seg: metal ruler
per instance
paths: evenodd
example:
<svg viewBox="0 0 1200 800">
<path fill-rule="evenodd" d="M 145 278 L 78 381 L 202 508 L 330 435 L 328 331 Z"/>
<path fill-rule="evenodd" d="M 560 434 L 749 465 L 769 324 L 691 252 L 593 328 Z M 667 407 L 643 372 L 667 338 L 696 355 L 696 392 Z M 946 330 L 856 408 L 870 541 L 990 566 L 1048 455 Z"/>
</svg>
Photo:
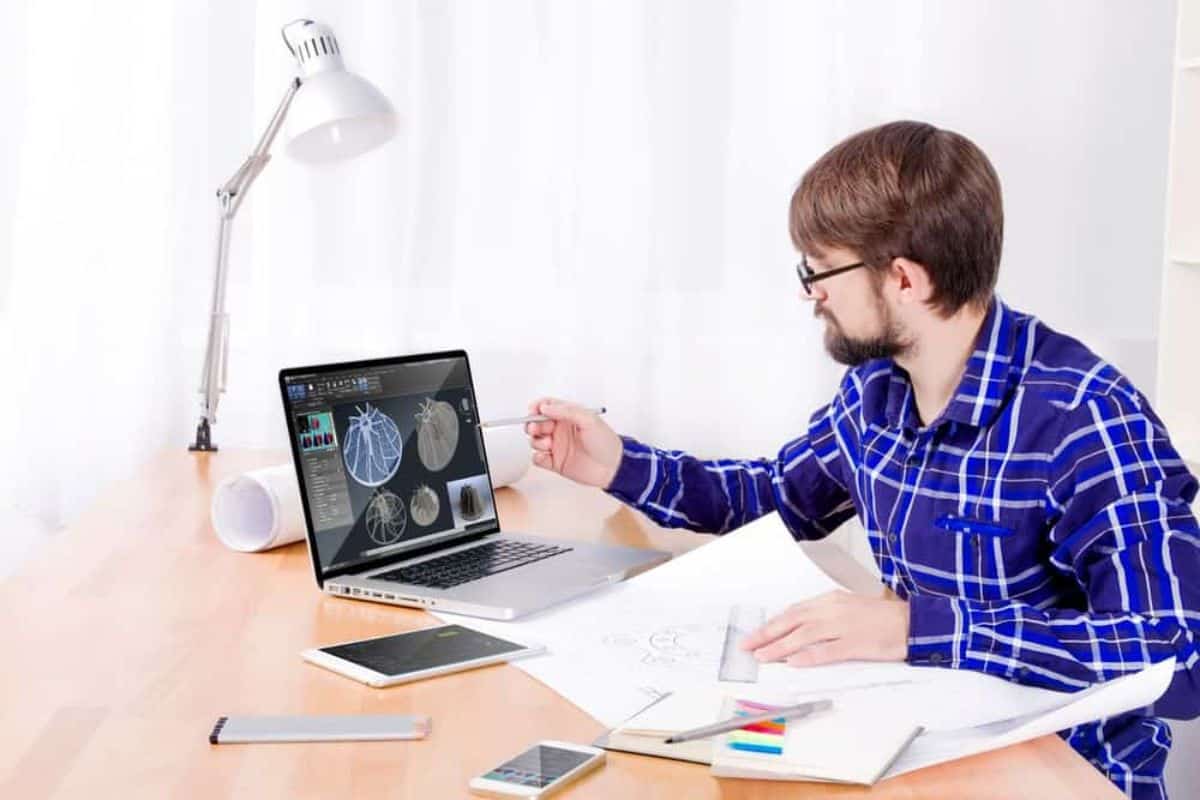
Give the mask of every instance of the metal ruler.
<svg viewBox="0 0 1200 800">
<path fill-rule="evenodd" d="M 732 607 L 723 645 L 718 676 L 719 680 L 726 681 L 752 683 L 757 682 L 759 665 L 752 652 L 743 650 L 739 646 L 740 641 L 765 623 L 765 609 L 757 606 L 739 605 Z"/>
</svg>

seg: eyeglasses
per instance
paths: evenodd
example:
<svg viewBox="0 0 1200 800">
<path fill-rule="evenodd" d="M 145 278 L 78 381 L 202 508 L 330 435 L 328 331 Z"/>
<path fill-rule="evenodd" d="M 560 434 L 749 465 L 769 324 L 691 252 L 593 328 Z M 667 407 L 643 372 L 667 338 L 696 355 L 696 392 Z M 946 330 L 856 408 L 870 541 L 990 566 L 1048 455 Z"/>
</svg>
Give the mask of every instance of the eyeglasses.
<svg viewBox="0 0 1200 800">
<path fill-rule="evenodd" d="M 858 268 L 866 266 L 865 262 L 859 262 L 826 270 L 819 273 L 815 272 L 808 264 L 806 255 L 802 255 L 801 261 L 796 266 L 797 274 L 807 294 L 812 295 L 812 285 L 817 282 Z"/>
</svg>

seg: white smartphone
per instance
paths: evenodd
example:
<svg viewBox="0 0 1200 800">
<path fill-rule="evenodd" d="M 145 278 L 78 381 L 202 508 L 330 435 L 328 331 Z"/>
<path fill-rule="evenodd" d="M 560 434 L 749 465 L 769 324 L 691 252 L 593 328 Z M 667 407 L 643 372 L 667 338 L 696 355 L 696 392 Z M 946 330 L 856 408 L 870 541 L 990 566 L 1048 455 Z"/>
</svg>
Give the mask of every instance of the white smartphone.
<svg viewBox="0 0 1200 800">
<path fill-rule="evenodd" d="M 558 791 L 601 765 L 605 762 L 605 751 L 595 747 L 544 739 L 512 759 L 471 780 L 468 787 L 473 793 L 490 797 L 509 798 L 545 798 Z"/>
<path fill-rule="evenodd" d="M 544 652 L 543 646 L 510 638 L 501 639 L 460 625 L 443 625 L 436 627 L 350 642 L 304 651 L 301 656 L 309 662 L 374 687 L 383 687 L 512 660 Z"/>
</svg>

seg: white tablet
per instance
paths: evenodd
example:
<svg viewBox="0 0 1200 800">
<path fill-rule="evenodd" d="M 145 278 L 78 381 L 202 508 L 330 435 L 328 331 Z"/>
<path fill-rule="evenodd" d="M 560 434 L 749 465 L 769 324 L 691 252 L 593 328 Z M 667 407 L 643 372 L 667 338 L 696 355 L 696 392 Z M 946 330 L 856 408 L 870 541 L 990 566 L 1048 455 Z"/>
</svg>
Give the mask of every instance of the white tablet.
<svg viewBox="0 0 1200 800">
<path fill-rule="evenodd" d="M 301 656 L 309 662 L 374 687 L 383 687 L 512 660 L 544 652 L 543 646 L 510 638 L 498 638 L 463 626 L 450 624 L 436 627 L 333 645 L 304 651 Z"/>
</svg>

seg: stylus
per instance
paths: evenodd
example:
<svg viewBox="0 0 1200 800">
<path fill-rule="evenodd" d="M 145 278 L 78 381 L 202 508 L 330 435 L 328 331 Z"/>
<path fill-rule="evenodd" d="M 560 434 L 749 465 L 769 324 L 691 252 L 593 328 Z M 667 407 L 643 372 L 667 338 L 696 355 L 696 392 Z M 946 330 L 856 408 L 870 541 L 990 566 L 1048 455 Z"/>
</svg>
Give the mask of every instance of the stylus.
<svg viewBox="0 0 1200 800">
<path fill-rule="evenodd" d="M 499 419 L 479 423 L 479 428 L 490 428 L 514 425 L 532 422 L 541 422 L 550 421 L 551 418 L 543 415 L 533 415 L 523 417 Z M 584 410 L 595 415 L 601 415 L 605 414 L 607 409 L 603 407 Z"/>
</svg>

